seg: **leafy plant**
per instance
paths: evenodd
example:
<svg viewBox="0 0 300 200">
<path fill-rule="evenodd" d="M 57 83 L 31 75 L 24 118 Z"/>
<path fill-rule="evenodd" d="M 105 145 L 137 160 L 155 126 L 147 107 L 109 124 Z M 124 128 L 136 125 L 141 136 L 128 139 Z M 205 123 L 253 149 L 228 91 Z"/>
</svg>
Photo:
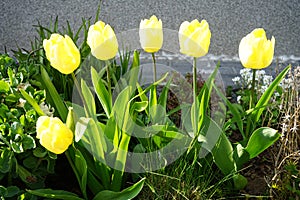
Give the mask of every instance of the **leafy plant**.
<svg viewBox="0 0 300 200">
<path fill-rule="evenodd" d="M 287 66 L 276 78 L 266 90 L 260 98 L 254 107 L 244 112 L 241 112 L 236 104 L 233 104 L 220 93 L 219 93 L 226 103 L 229 109 L 233 115 L 232 119 L 226 123 L 218 144 L 213 151 L 213 155 L 216 163 L 221 170 L 225 174 L 237 173 L 246 162 L 258 155 L 270 146 L 279 139 L 280 135 L 275 129 L 267 127 L 263 127 L 257 128 L 259 119 L 263 112 L 265 110 L 270 99 L 275 90 L 281 81 L 285 76 L 290 69 L 290 66 Z M 243 137 L 243 140 L 238 142 L 237 144 L 232 144 L 228 138 L 225 133 L 226 129 L 231 123 L 235 123 Z M 235 188 L 240 189 L 244 187 L 247 183 L 246 179 L 240 174 L 233 175 L 233 180 Z M 247 119 L 246 127 L 244 128 L 243 119 Z"/>
<path fill-rule="evenodd" d="M 1 155 L 0 160 L 0 179 L 2 183 L 7 182 L 7 188 L 3 190 L 2 196 L 10 197 L 14 194 L 20 193 L 20 191 L 13 193 L 11 192 L 16 190 L 17 186 L 24 188 L 23 183 L 28 187 L 33 188 L 43 187 L 47 174 L 54 172 L 54 167 L 56 156 L 50 153 L 36 142 L 35 136 L 36 132 L 35 127 L 36 121 L 39 115 L 43 115 L 47 110 L 49 115 L 52 112 L 46 107 L 44 90 L 39 89 L 40 82 L 32 81 L 32 79 L 38 72 L 33 65 L 27 65 L 28 62 L 20 59 L 18 64 L 11 58 L 5 54 L 0 56 L 0 74 L 1 78 L 0 85 L 0 152 Z"/>
</svg>

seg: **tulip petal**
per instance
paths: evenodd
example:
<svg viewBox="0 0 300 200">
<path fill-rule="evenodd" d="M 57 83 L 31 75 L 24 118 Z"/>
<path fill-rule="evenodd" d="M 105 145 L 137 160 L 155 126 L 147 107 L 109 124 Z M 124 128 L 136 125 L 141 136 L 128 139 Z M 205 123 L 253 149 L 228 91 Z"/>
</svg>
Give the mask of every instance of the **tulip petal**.
<svg viewBox="0 0 300 200">
<path fill-rule="evenodd" d="M 149 53 L 153 53 L 159 51 L 161 48 L 163 44 L 163 38 L 162 21 L 159 19 L 154 15 L 149 19 L 147 19 L 141 20 L 139 30 L 140 43 L 142 48 L 147 52 Z"/>
<path fill-rule="evenodd" d="M 104 22 L 100 21 L 99 21 L 93 25 L 89 28 L 87 40 L 87 43 L 91 49 L 91 51 L 92 55 L 101 60 L 107 60 L 112 58 L 115 57 L 118 51 L 118 44 L 116 36 L 113 30 L 109 24 L 104 25 L 106 24 Z"/>
<path fill-rule="evenodd" d="M 209 49 L 211 34 L 209 27 L 209 26 L 206 20 L 202 20 L 201 23 L 196 19 L 190 22 L 185 21 L 180 25 L 179 32 L 179 36 L 180 52 L 189 56 L 196 57 L 201 57 L 207 54 L 207 53 Z"/>
<path fill-rule="evenodd" d="M 267 67 L 271 64 L 274 54 L 275 39 L 273 36 L 271 40 L 267 39 L 264 29 L 260 28 L 256 29 L 255 29 L 241 40 L 239 47 L 239 56 L 242 64 L 245 68 L 260 69 Z"/>
</svg>

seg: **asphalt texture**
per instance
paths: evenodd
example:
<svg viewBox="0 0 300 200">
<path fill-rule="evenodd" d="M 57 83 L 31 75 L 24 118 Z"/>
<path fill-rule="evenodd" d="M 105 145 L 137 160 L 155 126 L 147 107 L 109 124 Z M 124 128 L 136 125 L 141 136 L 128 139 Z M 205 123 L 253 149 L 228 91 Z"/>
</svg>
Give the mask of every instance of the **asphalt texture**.
<svg viewBox="0 0 300 200">
<path fill-rule="evenodd" d="M 265 1 L 251 0 L 247 1 L 241 0 L 225 0 L 215 1 L 193 0 L 145 0 L 141 1 L 131 0 L 105 0 L 99 3 L 99 0 L 39 0 L 1 0 L 0 5 L 1 10 L 0 21 L 0 52 L 4 50 L 4 45 L 8 50 L 16 48 L 17 44 L 21 47 L 28 48 L 35 34 L 33 25 L 39 21 L 44 25 L 49 24 L 51 18 L 59 17 L 60 25 L 64 26 L 67 19 L 75 29 L 80 26 L 81 18 L 94 18 L 99 4 L 101 4 L 101 10 L 100 19 L 112 25 L 117 33 L 131 29 L 138 28 L 141 19 L 148 18 L 154 14 L 163 20 L 163 27 L 177 31 L 181 23 L 186 20 L 190 21 L 196 18 L 200 20 L 205 18 L 210 26 L 212 34 L 210 53 L 217 55 L 237 55 L 238 46 L 241 38 L 253 30 L 254 28 L 261 27 L 265 29 L 269 38 L 273 35 L 276 39 L 276 46 L 275 55 L 294 55 L 300 58 L 300 0 L 294 0 L 285 1 L 279 0 L 263 0 Z"/>
<path fill-rule="evenodd" d="M 138 29 L 141 19 L 148 18 L 154 14 L 163 21 L 163 25 L 164 29 L 173 30 L 176 34 L 181 23 L 186 20 L 190 21 L 194 19 L 206 19 L 209 23 L 212 34 L 211 42 L 209 53 L 214 58 L 212 62 L 216 63 L 220 57 L 224 56 L 228 59 L 221 61 L 220 73 L 224 75 L 226 85 L 230 84 L 231 79 L 238 74 L 242 67 L 237 58 L 238 50 L 238 46 L 241 39 L 255 28 L 261 27 L 266 30 L 268 38 L 272 36 L 276 37 L 275 57 L 280 59 L 284 55 L 284 65 L 291 62 L 299 65 L 300 55 L 300 0 L 294 0 L 285 1 L 279 0 L 263 0 L 265 1 L 251 0 L 247 1 L 241 0 L 225 0 L 215 1 L 193 0 L 145 0 L 141 1 L 131 0 L 105 0 L 100 2 L 99 0 L 38 0 L 1 0 L 0 3 L 1 12 L 0 17 L 0 53 L 5 50 L 9 51 L 18 47 L 30 49 L 30 42 L 37 35 L 34 26 L 39 22 L 46 27 L 50 24 L 51 20 L 58 16 L 60 27 L 66 26 L 67 19 L 75 31 L 81 24 L 81 19 L 84 18 L 94 20 L 98 6 L 101 5 L 100 19 L 111 25 L 115 30 L 116 34 L 121 34 L 129 30 Z M 189 65 L 182 64 L 180 59 L 173 59 L 165 58 L 176 68 L 182 71 L 187 72 L 191 70 Z M 277 64 L 273 61 L 273 66 Z"/>
</svg>

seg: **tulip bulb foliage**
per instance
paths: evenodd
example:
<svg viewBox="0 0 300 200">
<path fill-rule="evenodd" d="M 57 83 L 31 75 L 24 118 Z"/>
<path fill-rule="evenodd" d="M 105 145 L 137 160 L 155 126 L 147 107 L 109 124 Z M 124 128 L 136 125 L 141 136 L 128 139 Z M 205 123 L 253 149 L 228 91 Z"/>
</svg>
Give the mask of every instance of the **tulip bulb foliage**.
<svg viewBox="0 0 300 200">
<path fill-rule="evenodd" d="M 115 34 L 113 30 L 109 24 L 106 24 L 102 21 L 98 21 L 98 22 L 91 26 L 90 27 L 88 31 L 87 42 L 87 43 L 91 49 L 91 51 L 92 55 L 101 60 L 108 60 L 116 56 L 116 55 L 118 51 L 118 42 Z"/>
<path fill-rule="evenodd" d="M 246 68 L 256 69 L 260 69 L 268 67 L 271 63 L 273 59 L 275 43 L 275 38 L 272 36 L 271 40 L 268 40 L 266 36 L 265 30 L 261 28 L 256 28 L 258 29 L 255 29 L 241 40 L 239 47 L 239 57 L 243 66 Z"/>
<path fill-rule="evenodd" d="M 149 19 L 147 19 L 141 20 L 140 24 L 139 31 L 140 42 L 141 46 L 144 50 L 145 51 L 149 53 L 154 53 L 160 50 L 162 46 L 163 42 L 163 36 L 162 23 L 161 19 L 159 19 L 154 15 Z"/>
<path fill-rule="evenodd" d="M 196 19 L 190 22 L 186 21 L 182 23 L 179 29 L 179 36 L 180 52 L 186 55 L 198 58 L 203 56 L 207 54 L 209 49 L 211 36 L 211 32 L 209 28 L 209 25 L 205 19 L 200 22 Z"/>
</svg>

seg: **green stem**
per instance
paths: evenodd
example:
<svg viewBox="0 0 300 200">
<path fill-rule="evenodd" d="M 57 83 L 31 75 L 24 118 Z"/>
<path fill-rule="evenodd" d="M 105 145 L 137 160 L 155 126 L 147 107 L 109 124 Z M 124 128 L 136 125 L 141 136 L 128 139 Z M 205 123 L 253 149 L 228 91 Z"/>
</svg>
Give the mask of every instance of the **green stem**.
<svg viewBox="0 0 300 200">
<path fill-rule="evenodd" d="M 152 53 L 153 67 L 153 82 L 156 82 L 157 78 L 156 71 L 156 62 L 155 55 L 156 54 Z"/>
<path fill-rule="evenodd" d="M 197 91 L 197 65 L 196 67 L 197 61 L 196 63 L 197 59 L 195 56 L 193 59 L 193 94 L 194 110 L 194 129 L 195 127 L 194 134 L 196 138 L 198 134 L 198 115 L 197 110 L 198 106 Z"/>
<path fill-rule="evenodd" d="M 152 117 L 153 120 L 155 121 L 157 113 L 156 107 L 157 103 L 157 86 L 155 85 L 153 85 L 153 89 L 150 90 L 150 104 L 149 108 L 151 107 L 153 109 L 153 113 L 154 113 Z M 153 83 L 155 83 L 157 79 L 156 70 L 156 62 L 155 55 L 156 54 L 152 53 L 153 67 Z"/>
<path fill-rule="evenodd" d="M 253 108 L 255 103 L 254 101 L 255 93 L 255 83 L 256 69 L 253 69 L 252 72 L 253 72 L 252 77 L 252 83 L 251 94 L 250 98 L 249 109 Z"/>
<path fill-rule="evenodd" d="M 111 98 L 111 92 L 112 94 L 111 89 L 111 82 L 110 67 L 110 62 L 107 60 L 105 60 L 107 73 L 107 83 L 109 95 Z"/>
<path fill-rule="evenodd" d="M 251 92 L 250 96 L 249 109 L 250 109 L 254 108 L 255 104 L 255 83 L 256 69 L 253 69 L 252 72 L 253 72 L 252 75 Z M 253 129 L 253 124 L 252 124 L 253 122 L 250 117 L 248 117 L 247 122 L 245 137 L 243 135 L 243 142 L 241 143 L 246 144 L 249 138 L 250 134 L 250 133 Z"/>
</svg>

